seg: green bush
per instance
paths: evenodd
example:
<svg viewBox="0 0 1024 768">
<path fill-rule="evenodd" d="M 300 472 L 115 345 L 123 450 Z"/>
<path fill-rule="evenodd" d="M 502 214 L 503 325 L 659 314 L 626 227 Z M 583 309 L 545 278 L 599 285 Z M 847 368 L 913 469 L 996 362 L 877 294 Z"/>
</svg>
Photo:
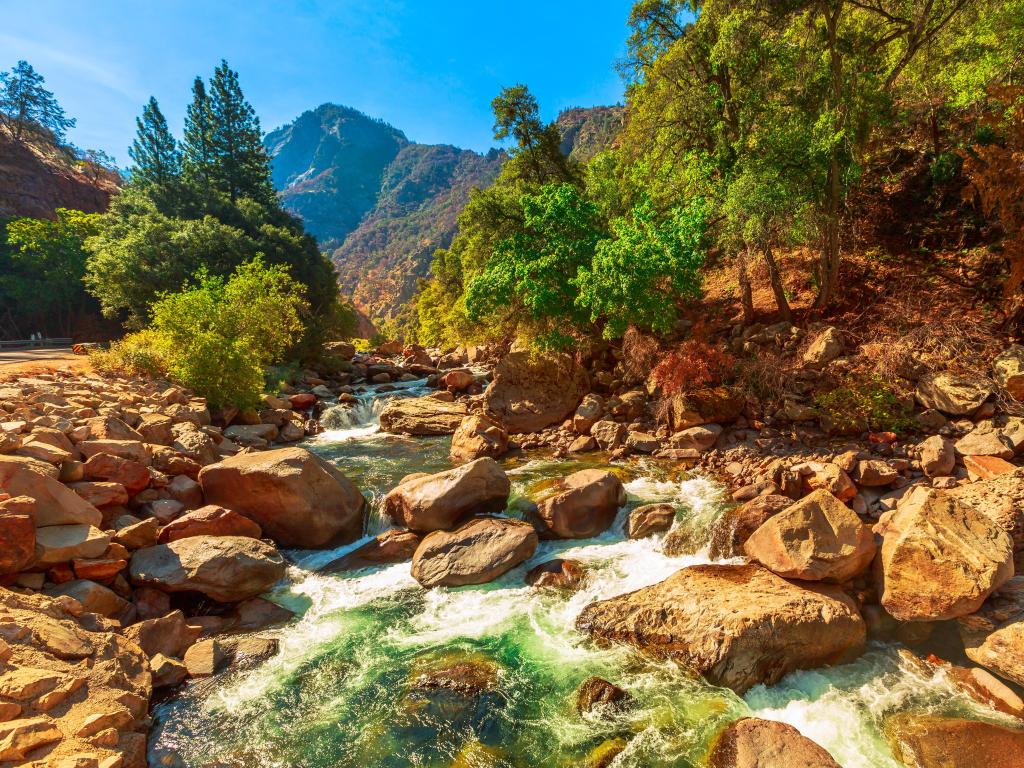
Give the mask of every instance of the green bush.
<svg viewBox="0 0 1024 768">
<path fill-rule="evenodd" d="M 110 349 L 98 349 L 90 352 L 90 362 L 99 373 L 135 376 L 156 376 L 167 375 L 167 362 L 163 354 L 159 336 L 153 330 L 145 330 L 130 334 L 111 344 Z"/>
<path fill-rule="evenodd" d="M 868 431 L 885 431 L 904 433 L 910 430 L 913 424 L 908 410 L 900 401 L 896 393 L 876 375 L 865 379 L 850 380 L 830 391 L 819 395 L 814 399 L 821 416 L 822 425 L 831 432 L 842 434 L 850 434 Z"/>
</svg>

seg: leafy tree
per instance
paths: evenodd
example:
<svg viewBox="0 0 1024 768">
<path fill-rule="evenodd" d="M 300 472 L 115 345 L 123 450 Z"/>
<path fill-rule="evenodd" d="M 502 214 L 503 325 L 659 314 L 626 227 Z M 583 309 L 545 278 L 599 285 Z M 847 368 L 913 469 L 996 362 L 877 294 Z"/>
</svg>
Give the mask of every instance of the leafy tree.
<svg viewBox="0 0 1024 768">
<path fill-rule="evenodd" d="M 59 143 L 64 141 L 66 130 L 75 126 L 75 120 L 67 117 L 52 93 L 43 86 L 45 80 L 30 64 L 22 60 L 9 72 L 0 73 L 0 122 L 16 141 L 21 141 L 27 129 L 42 129 L 51 133 L 55 141 Z"/>
<path fill-rule="evenodd" d="M 130 170 L 133 182 L 142 186 L 170 186 L 177 183 L 181 175 L 181 156 L 174 138 L 170 132 L 165 118 L 155 98 L 151 97 L 140 117 L 136 118 L 137 134 L 128 153 L 134 164 Z"/>
<path fill-rule="evenodd" d="M 537 101 L 525 85 L 518 84 L 503 90 L 492 102 L 492 110 L 495 116 L 494 137 L 499 140 L 510 138 L 515 139 L 516 147 L 511 152 L 512 175 L 517 175 L 528 181 L 539 184 L 554 182 L 579 183 L 578 171 L 575 163 L 561 152 L 561 133 L 554 123 L 544 125 L 540 119 Z"/>
<path fill-rule="evenodd" d="M 242 92 L 237 75 L 223 59 L 211 79 L 208 99 L 210 127 L 209 141 L 212 162 L 208 173 L 214 187 L 228 196 L 232 202 L 241 197 L 249 197 L 265 202 L 274 201 L 275 195 L 271 182 L 269 160 L 262 143 L 262 134 L 258 118 Z"/>
</svg>

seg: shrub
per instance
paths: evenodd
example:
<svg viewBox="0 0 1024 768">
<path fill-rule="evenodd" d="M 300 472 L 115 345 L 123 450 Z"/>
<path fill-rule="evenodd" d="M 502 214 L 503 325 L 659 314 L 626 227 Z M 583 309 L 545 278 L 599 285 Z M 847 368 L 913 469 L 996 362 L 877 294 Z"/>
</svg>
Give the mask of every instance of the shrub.
<svg viewBox="0 0 1024 768">
<path fill-rule="evenodd" d="M 850 380 L 831 390 L 816 397 L 815 403 L 821 414 L 822 425 L 833 433 L 850 434 L 871 430 L 904 433 L 910 430 L 913 423 L 908 409 L 900 400 L 894 391 L 878 376 L 872 376 L 865 379 Z"/>
<path fill-rule="evenodd" d="M 652 381 L 661 388 L 664 395 L 670 395 L 683 391 L 689 391 L 721 384 L 734 367 L 735 359 L 729 352 L 698 337 L 693 337 L 681 343 L 667 353 L 655 367 L 651 374 Z"/>
<path fill-rule="evenodd" d="M 89 353 L 91 365 L 100 373 L 134 376 L 156 376 L 165 375 L 167 370 L 167 362 L 161 349 L 160 338 L 153 330 L 145 330 L 130 334 L 120 340 L 113 342 L 109 349 L 96 349 Z"/>
</svg>

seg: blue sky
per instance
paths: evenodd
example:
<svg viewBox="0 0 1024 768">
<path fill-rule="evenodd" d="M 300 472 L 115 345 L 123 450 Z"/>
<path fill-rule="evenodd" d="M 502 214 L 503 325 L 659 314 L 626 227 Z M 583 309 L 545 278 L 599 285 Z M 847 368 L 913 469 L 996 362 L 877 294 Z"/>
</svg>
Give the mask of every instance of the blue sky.
<svg viewBox="0 0 1024 768">
<path fill-rule="evenodd" d="M 305 110 L 329 101 L 352 106 L 401 128 L 413 141 L 451 144 L 483 151 L 493 145 L 489 102 L 502 86 L 525 81 L 536 95 L 548 120 L 564 107 L 620 103 L 624 87 L 613 65 L 624 53 L 630 0 L 520 0 L 514 3 L 454 2 L 419 0 L 205 0 L 126 1 L 100 0 L 0 0 L 0 70 L 11 68 L 19 58 L 28 60 L 45 78 L 69 115 L 79 121 L 69 138 L 80 147 L 104 149 L 126 166 L 136 115 L 151 94 L 156 96 L 176 133 L 180 133 L 191 82 L 197 73 L 207 77 L 223 56 L 239 71 L 242 85 L 267 131 L 288 122 Z"/>
</svg>

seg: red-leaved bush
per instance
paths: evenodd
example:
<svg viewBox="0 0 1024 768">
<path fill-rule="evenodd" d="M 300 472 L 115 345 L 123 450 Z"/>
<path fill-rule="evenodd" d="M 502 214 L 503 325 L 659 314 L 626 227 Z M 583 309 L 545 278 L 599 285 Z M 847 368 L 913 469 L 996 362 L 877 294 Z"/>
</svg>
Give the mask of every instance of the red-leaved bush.
<svg viewBox="0 0 1024 768">
<path fill-rule="evenodd" d="M 651 374 L 652 381 L 661 388 L 663 395 L 669 395 L 719 385 L 735 365 L 735 359 L 729 352 L 700 338 L 690 338 L 668 351 L 654 368 Z"/>
</svg>

